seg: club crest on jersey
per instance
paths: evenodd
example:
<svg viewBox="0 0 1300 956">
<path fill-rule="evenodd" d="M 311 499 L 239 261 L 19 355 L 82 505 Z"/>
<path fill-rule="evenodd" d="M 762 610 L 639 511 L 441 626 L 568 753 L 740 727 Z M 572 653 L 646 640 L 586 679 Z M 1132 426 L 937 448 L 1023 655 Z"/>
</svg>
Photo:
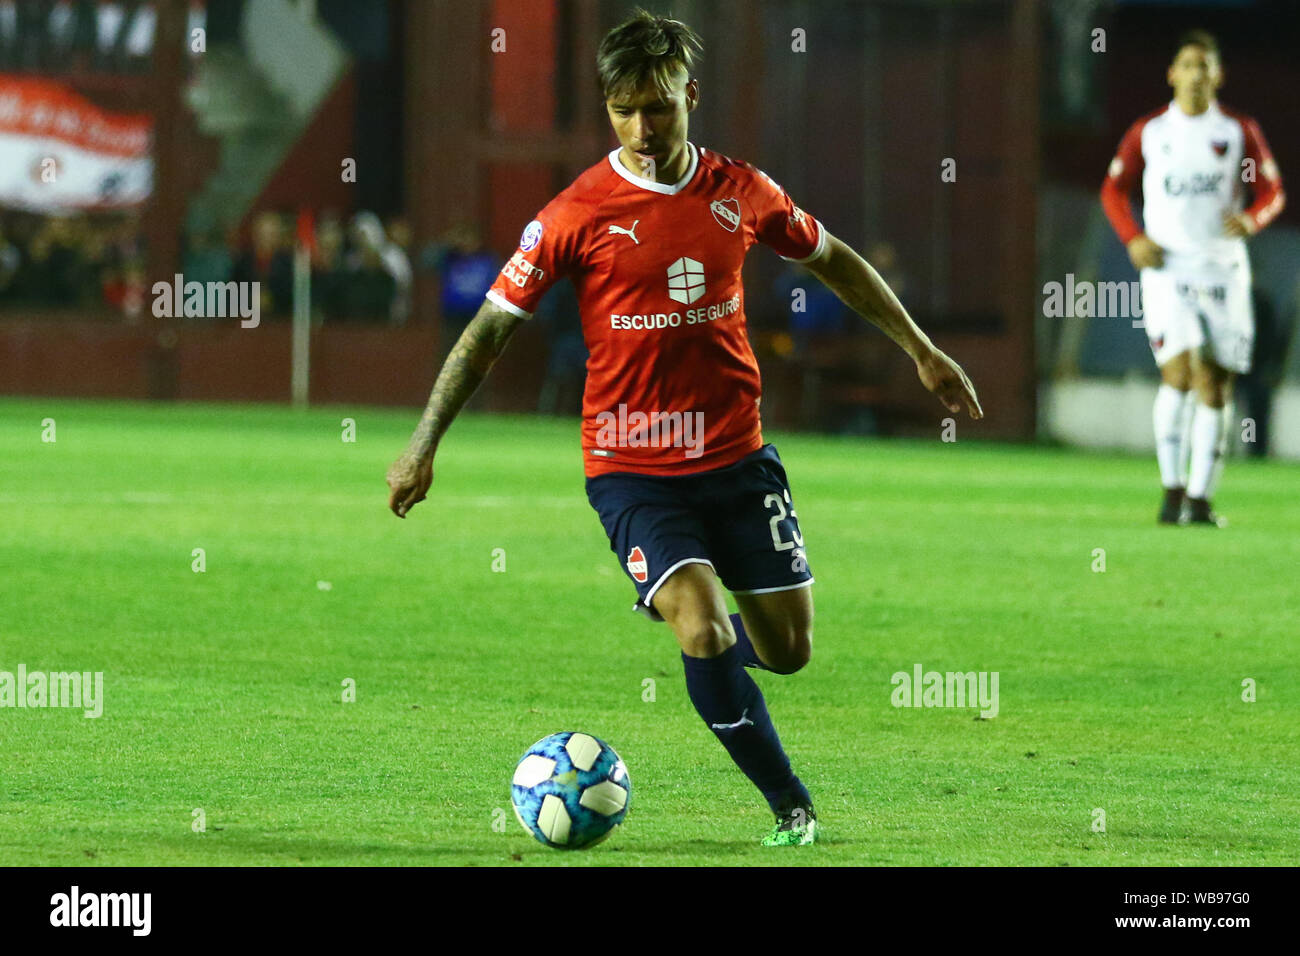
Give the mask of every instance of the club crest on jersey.
<svg viewBox="0 0 1300 956">
<path fill-rule="evenodd" d="M 715 220 L 724 228 L 731 232 L 735 232 L 741 223 L 740 206 L 738 200 L 733 197 L 725 200 L 716 200 L 711 203 L 710 208 Z"/>
<path fill-rule="evenodd" d="M 1226 140 L 1216 140 L 1211 142 L 1211 147 L 1216 155 L 1221 157 L 1225 155 L 1229 145 Z"/>
<path fill-rule="evenodd" d="M 645 583 L 648 578 L 648 565 L 642 549 L 635 545 L 629 553 L 626 564 L 629 572 L 633 579 L 639 583 Z"/>
<path fill-rule="evenodd" d="M 524 252 L 528 252 L 535 248 L 541 240 L 543 232 L 543 227 L 540 221 L 534 220 L 527 225 L 522 234 L 520 242 L 520 249 Z"/>
</svg>

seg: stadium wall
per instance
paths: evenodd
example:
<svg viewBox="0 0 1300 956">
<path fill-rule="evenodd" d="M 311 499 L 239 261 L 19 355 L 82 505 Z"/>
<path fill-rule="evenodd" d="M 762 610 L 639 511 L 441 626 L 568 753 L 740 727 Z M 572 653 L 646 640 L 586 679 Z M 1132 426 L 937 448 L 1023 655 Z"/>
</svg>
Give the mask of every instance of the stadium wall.
<svg viewBox="0 0 1300 956">
<path fill-rule="evenodd" d="M 0 320 L 0 394 L 171 400 L 288 402 L 291 394 L 291 326 L 286 322 L 263 321 L 256 329 L 242 329 L 234 319 L 228 324 L 162 324 L 152 319 L 133 325 L 90 319 L 81 313 Z M 312 332 L 310 400 L 318 404 L 350 403 L 420 407 L 425 403 L 437 369 L 437 329 L 431 322 L 396 328 L 342 323 L 317 328 Z M 534 357 L 546 348 L 541 328 L 527 323 L 496 367 L 474 407 L 492 411 L 529 411 L 534 408 L 544 372 Z"/>
<path fill-rule="evenodd" d="M 1133 378 L 1117 382 L 1112 380 L 1082 379 L 1045 384 L 1040 393 L 1041 432 L 1043 436 L 1072 445 L 1096 449 L 1116 449 L 1137 452 L 1155 452 L 1151 417 L 1157 382 L 1144 378 Z M 1300 385 L 1287 383 L 1273 395 L 1270 454 L 1281 459 L 1300 461 Z M 1239 418 L 1237 437 L 1232 454 L 1243 453 Z"/>
</svg>

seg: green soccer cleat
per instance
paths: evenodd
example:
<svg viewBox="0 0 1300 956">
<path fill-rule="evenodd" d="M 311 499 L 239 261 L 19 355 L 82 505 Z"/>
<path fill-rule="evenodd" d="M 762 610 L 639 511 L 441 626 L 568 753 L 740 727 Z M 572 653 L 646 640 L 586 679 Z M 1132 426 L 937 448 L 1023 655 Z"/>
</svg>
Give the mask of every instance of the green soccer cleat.
<svg viewBox="0 0 1300 956">
<path fill-rule="evenodd" d="M 762 846 L 800 846 L 814 844 L 818 837 L 818 827 L 816 815 L 811 808 L 797 808 L 788 814 L 779 817 L 772 833 L 762 840 Z"/>
</svg>

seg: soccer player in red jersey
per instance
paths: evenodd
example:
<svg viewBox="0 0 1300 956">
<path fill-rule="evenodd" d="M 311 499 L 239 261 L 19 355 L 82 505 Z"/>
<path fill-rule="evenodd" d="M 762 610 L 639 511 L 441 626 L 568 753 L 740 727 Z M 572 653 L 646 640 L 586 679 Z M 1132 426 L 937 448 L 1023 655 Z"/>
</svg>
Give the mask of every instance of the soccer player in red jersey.
<svg viewBox="0 0 1300 956">
<path fill-rule="evenodd" d="M 791 769 L 761 694 L 745 666 L 789 675 L 803 667 L 811 657 L 813 580 L 783 465 L 774 447 L 761 439 L 759 369 L 747 338 L 741 270 L 746 253 L 758 241 L 808 268 L 855 310 L 886 332 L 914 359 L 920 380 L 951 411 L 983 417 L 974 389 L 964 372 L 920 331 L 876 272 L 755 167 L 696 146 L 687 140 L 688 118 L 700 95 L 692 70 L 700 39 L 683 23 L 642 12 L 604 37 L 596 61 L 609 117 L 620 144 L 539 212 L 442 368 L 408 448 L 389 470 L 390 508 L 401 518 L 428 493 L 438 441 L 517 329 L 555 280 L 569 276 L 577 291 L 588 352 L 582 435 L 588 497 L 639 597 L 634 608 L 671 626 L 681 649 L 689 696 L 700 715 L 773 809 L 777 822 L 765 845 L 805 845 L 818 839 L 811 794 Z M 733 594 L 741 613 L 728 616 L 722 588 Z"/>
<path fill-rule="evenodd" d="M 1252 118 L 1220 105 L 1214 95 L 1224 80 L 1217 41 L 1206 31 L 1193 31 L 1180 38 L 1166 77 L 1175 94 L 1172 102 L 1137 121 L 1124 136 L 1101 189 L 1102 206 L 1140 275 L 1145 329 L 1162 379 L 1152 413 L 1164 496 L 1157 519 L 1162 523 L 1221 524 L 1209 502 L 1221 470 L 1231 420 L 1231 398 L 1235 374 L 1249 371 L 1254 337 L 1250 267 L 1245 240 L 1275 219 L 1286 203 L 1281 177 L 1259 125 Z M 1128 195 L 1142 181 L 1144 230 L 1133 217 Z M 1253 192 L 1253 202 L 1246 208 L 1247 187 Z M 1195 396 L 1189 428 L 1185 419 Z"/>
</svg>

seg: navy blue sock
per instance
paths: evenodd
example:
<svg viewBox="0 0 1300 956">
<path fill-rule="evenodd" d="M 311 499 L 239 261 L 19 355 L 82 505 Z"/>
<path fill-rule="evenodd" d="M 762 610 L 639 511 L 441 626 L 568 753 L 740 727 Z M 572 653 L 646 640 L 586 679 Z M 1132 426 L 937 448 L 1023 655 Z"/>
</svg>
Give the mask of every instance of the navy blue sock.
<svg viewBox="0 0 1300 956">
<path fill-rule="evenodd" d="M 747 634 L 740 613 L 729 615 L 737 641 L 736 646 L 743 666 L 771 671 L 759 658 Z"/>
<path fill-rule="evenodd" d="M 807 790 L 792 771 L 766 707 L 765 701 L 758 686 L 744 670 L 738 648 L 734 645 L 715 658 L 695 658 L 682 654 L 688 693 L 695 708 L 738 766 L 763 794 L 773 811 L 779 814 L 796 806 L 811 806 L 811 800 Z"/>
</svg>

